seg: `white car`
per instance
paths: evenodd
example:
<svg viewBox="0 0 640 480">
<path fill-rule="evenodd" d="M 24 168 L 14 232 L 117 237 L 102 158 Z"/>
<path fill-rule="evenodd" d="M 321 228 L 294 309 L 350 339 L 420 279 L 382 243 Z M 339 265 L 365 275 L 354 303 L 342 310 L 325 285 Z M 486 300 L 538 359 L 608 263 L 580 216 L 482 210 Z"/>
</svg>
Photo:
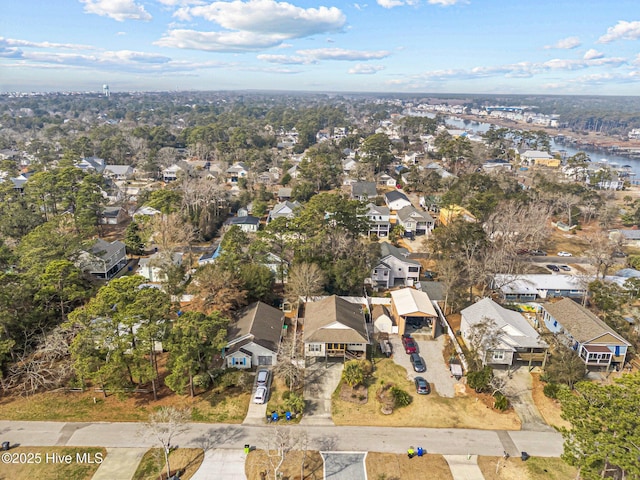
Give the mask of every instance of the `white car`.
<svg viewBox="0 0 640 480">
<path fill-rule="evenodd" d="M 573 255 L 569 252 L 563 251 L 561 251 L 557 253 L 557 256 L 564 257 L 570 257 Z"/>
<path fill-rule="evenodd" d="M 253 403 L 258 404 L 263 404 L 266 402 L 267 394 L 267 388 L 265 387 L 258 387 L 254 395 L 253 399 Z"/>
</svg>

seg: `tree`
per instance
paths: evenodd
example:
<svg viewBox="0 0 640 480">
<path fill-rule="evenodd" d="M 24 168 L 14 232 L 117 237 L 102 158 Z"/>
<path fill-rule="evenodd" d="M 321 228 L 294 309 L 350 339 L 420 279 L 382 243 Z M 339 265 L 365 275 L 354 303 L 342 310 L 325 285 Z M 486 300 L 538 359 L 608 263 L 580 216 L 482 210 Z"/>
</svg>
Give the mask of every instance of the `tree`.
<svg viewBox="0 0 640 480">
<path fill-rule="evenodd" d="M 575 384 L 575 392 L 562 391 L 558 394 L 562 405 L 562 417 L 571 423 L 571 428 L 562 428 L 561 432 L 565 441 L 562 459 L 578 468 L 580 477 L 586 480 L 595 480 L 606 477 L 619 478 L 640 478 L 640 418 L 637 413 L 637 409 L 640 404 L 640 373 L 634 373 L 615 379 L 613 384 L 605 385 L 585 381 Z"/>
<path fill-rule="evenodd" d="M 87 298 L 90 292 L 90 287 L 79 269 L 71 262 L 67 260 L 54 260 L 47 265 L 44 272 L 40 276 L 38 280 L 39 289 L 36 295 L 35 299 L 41 302 L 46 310 L 52 306 L 59 316 L 61 322 L 65 322 L 67 313 L 80 303 L 83 299 Z"/>
<path fill-rule="evenodd" d="M 169 354 L 168 366 L 171 373 L 164 379 L 167 386 L 176 393 L 183 394 L 188 384 L 190 396 L 195 397 L 194 377 L 200 374 L 207 375 L 215 356 L 220 353 L 226 344 L 227 327 L 230 321 L 218 312 L 214 312 L 208 315 L 198 312 L 188 311 L 179 316 L 173 323 L 167 343 Z"/>
<path fill-rule="evenodd" d="M 478 370 L 472 370 L 467 373 L 467 383 L 469 387 L 474 389 L 476 392 L 480 392 L 486 389 L 489 385 L 493 377 L 493 371 L 491 367 L 487 365 Z"/>
<path fill-rule="evenodd" d="M 170 406 L 165 406 L 151 413 L 148 421 L 144 425 L 144 430 L 154 438 L 163 450 L 167 475 L 167 479 L 172 477 L 169 458 L 169 454 L 172 448 L 172 441 L 174 437 L 187 431 L 189 427 L 188 423 L 191 419 L 191 409 L 180 409 Z"/>
<path fill-rule="evenodd" d="M 322 293 L 324 284 L 326 280 L 326 276 L 316 264 L 312 263 L 301 263 L 292 266 L 289 271 L 288 280 L 286 287 L 287 297 L 292 301 L 297 302 L 300 298 L 304 298 L 304 302 L 308 302 L 309 298 Z"/>
<path fill-rule="evenodd" d="M 125 237 L 124 241 L 127 251 L 131 254 L 135 255 L 139 255 L 143 253 L 144 245 L 140 235 L 140 226 L 134 219 L 127 227 L 125 231 Z"/>
<path fill-rule="evenodd" d="M 272 303 L 274 296 L 274 283 L 275 277 L 270 268 L 264 265 L 252 263 L 245 263 L 240 267 L 239 276 L 242 281 L 247 292 L 247 301 L 250 303 L 254 301 L 261 301 L 267 303 Z"/>
<path fill-rule="evenodd" d="M 544 338 L 549 340 L 552 345 L 552 352 L 548 361 L 545 367 L 545 373 L 551 382 L 567 385 L 572 390 L 575 383 L 585 378 L 587 371 L 585 364 L 575 351 L 570 348 L 554 335 L 548 335 Z"/>
<path fill-rule="evenodd" d="M 389 164 L 393 161 L 393 155 L 391 152 L 391 141 L 387 135 L 383 133 L 377 133 L 366 138 L 361 147 L 362 157 L 361 161 L 373 164 L 376 173 L 384 171 Z"/>
<path fill-rule="evenodd" d="M 198 269 L 194 275 L 192 281 L 186 290 L 195 296 L 192 301 L 195 310 L 208 314 L 214 311 L 218 311 L 224 316 L 228 315 L 239 308 L 247 304 L 247 293 L 243 288 L 242 282 L 235 273 L 222 269 L 217 263 L 203 266 Z"/>
<path fill-rule="evenodd" d="M 296 359 L 303 343 L 301 332 L 296 335 L 288 334 L 282 339 L 278 348 L 277 363 L 274 368 L 274 375 L 277 375 L 285 379 L 285 383 L 289 388 L 290 392 L 299 385 L 304 379 L 304 370 L 298 364 Z"/>
<path fill-rule="evenodd" d="M 499 345 L 499 331 L 496 322 L 492 319 L 484 316 L 481 320 L 473 325 L 465 342 L 467 346 L 468 352 L 466 356 L 468 361 L 470 370 L 479 370 L 485 365 L 487 355 Z"/>
</svg>

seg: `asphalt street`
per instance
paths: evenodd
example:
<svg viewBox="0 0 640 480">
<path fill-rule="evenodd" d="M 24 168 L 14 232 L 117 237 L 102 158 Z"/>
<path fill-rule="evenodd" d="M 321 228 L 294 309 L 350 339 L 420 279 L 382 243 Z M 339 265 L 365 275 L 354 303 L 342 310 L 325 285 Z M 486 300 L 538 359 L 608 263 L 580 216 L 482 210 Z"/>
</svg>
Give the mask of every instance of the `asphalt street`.
<svg viewBox="0 0 640 480">
<path fill-rule="evenodd" d="M 172 443 L 177 446 L 210 449 L 242 449 L 246 443 L 259 448 L 273 428 L 290 428 L 293 437 L 307 435 L 310 448 L 321 451 L 369 451 L 395 453 L 404 453 L 409 445 L 420 445 L 429 453 L 449 455 L 502 455 L 504 451 L 524 451 L 533 456 L 556 457 L 562 453 L 562 436 L 556 432 L 520 431 L 507 431 L 390 427 L 367 427 L 298 425 L 274 424 L 262 426 L 229 424 L 210 424 L 192 423 L 186 433 L 178 435 Z M 74 423 L 52 422 L 0 421 L 0 440 L 27 446 L 93 446 L 135 448 L 156 446 L 153 438 L 140 423 Z"/>
</svg>

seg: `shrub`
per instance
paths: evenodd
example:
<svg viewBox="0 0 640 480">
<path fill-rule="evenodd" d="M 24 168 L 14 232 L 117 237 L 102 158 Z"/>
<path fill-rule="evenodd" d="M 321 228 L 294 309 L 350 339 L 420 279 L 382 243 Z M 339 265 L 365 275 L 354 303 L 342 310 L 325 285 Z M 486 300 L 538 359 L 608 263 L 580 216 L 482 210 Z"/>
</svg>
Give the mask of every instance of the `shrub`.
<svg viewBox="0 0 640 480">
<path fill-rule="evenodd" d="M 504 411 L 508 408 L 509 404 L 507 397 L 505 397 L 502 393 L 498 392 L 497 391 L 494 395 L 494 408 L 500 411 Z"/>
<path fill-rule="evenodd" d="M 347 385 L 353 387 L 364 382 L 365 374 L 362 367 L 361 362 L 353 360 L 346 363 L 342 373 L 342 378 Z"/>
<path fill-rule="evenodd" d="M 392 386 L 390 390 L 394 400 L 394 404 L 396 408 L 407 406 L 411 403 L 413 398 L 409 393 L 402 389 L 396 386 Z"/>
<path fill-rule="evenodd" d="M 493 371 L 491 367 L 485 366 L 484 368 L 478 371 L 471 371 L 467 373 L 467 383 L 469 387 L 474 389 L 478 393 L 482 391 L 487 387 L 493 376 Z"/>
<path fill-rule="evenodd" d="M 204 373 L 202 374 L 198 374 L 193 377 L 193 380 L 194 386 L 204 389 L 208 389 L 211 384 L 211 378 L 208 374 Z"/>
<path fill-rule="evenodd" d="M 559 390 L 560 390 L 560 386 L 556 383 L 547 383 L 543 388 L 543 393 L 548 397 L 553 399 L 557 399 Z"/>
</svg>

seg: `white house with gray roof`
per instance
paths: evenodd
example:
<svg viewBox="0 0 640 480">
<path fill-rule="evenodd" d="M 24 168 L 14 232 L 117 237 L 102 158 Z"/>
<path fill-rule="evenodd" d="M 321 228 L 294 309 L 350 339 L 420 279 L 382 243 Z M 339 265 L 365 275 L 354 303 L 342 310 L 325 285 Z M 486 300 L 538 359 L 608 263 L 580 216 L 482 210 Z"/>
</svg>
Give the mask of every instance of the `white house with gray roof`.
<svg viewBox="0 0 640 480">
<path fill-rule="evenodd" d="M 384 195 L 385 203 L 391 211 L 397 211 L 403 208 L 412 204 L 406 195 L 399 191 L 395 190 L 388 192 Z"/>
<path fill-rule="evenodd" d="M 366 206 L 367 210 L 365 214 L 369 222 L 369 228 L 368 235 L 376 234 L 379 237 L 388 237 L 390 230 L 390 212 L 388 207 L 382 206 L 378 206 L 372 203 L 368 203 Z"/>
<path fill-rule="evenodd" d="M 421 266 L 419 262 L 407 258 L 409 253 L 406 249 L 397 247 L 387 242 L 381 242 L 381 257 L 372 271 L 371 279 L 374 286 L 385 288 L 412 286 L 419 280 Z"/>
<path fill-rule="evenodd" d="M 363 201 L 367 201 L 375 199 L 378 196 L 375 182 L 358 181 L 351 184 L 351 199 Z"/>
<path fill-rule="evenodd" d="M 426 212 L 417 209 L 411 205 L 403 208 L 397 211 L 397 223 L 404 228 L 405 233 L 419 235 L 429 234 L 434 229 L 434 219 Z"/>
<path fill-rule="evenodd" d="M 469 342 L 476 336 L 480 335 L 478 348 L 483 365 L 513 365 L 517 362 L 544 362 L 549 345 L 541 339 L 539 334 L 521 313 L 504 308 L 489 298 L 485 298 L 461 311 L 461 324 L 460 331 L 465 342 Z"/>
<path fill-rule="evenodd" d="M 302 206 L 297 200 L 292 202 L 287 200 L 279 203 L 274 206 L 270 211 L 268 215 L 267 222 L 268 223 L 275 219 L 280 217 L 284 217 L 290 219 L 294 218 L 297 210 Z"/>
</svg>

